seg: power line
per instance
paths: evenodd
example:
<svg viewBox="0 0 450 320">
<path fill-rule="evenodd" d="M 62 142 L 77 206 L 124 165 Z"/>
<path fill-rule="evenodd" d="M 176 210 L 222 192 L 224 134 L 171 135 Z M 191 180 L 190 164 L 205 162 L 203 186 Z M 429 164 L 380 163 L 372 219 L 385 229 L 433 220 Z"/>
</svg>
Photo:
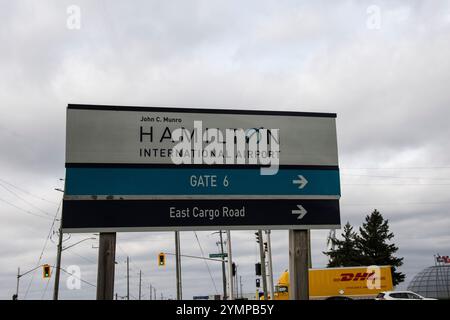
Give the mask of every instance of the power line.
<svg viewBox="0 0 450 320">
<path fill-rule="evenodd" d="M 56 220 L 57 217 L 62 204 L 62 200 L 61 200 L 57 209 L 51 225 L 50 228 L 49 232 L 46 239 L 44 243 L 44 246 L 40 254 L 38 261 L 36 265 L 39 266 L 41 260 L 44 252 L 47 246 L 49 240 L 51 236 Z M 32 282 L 33 281 L 35 272 L 33 272 L 31 278 L 24 296 L 25 299 L 30 289 Z"/>
<path fill-rule="evenodd" d="M 449 186 L 450 184 L 445 184 L 427 183 L 394 183 L 396 184 L 390 183 L 343 183 L 340 185 L 353 186 Z"/>
<path fill-rule="evenodd" d="M 345 204 L 347 203 L 341 203 L 341 206 L 364 206 L 368 205 L 373 206 L 381 206 L 400 205 L 435 205 L 446 204 L 450 204 L 450 202 L 403 202 L 401 203 L 351 203 Z"/>
<path fill-rule="evenodd" d="M 146 270 L 139 265 L 135 264 L 133 260 L 129 259 L 130 264 L 134 265 L 135 269 L 131 266 L 129 267 L 130 271 L 139 271 Z M 124 255 L 129 257 L 130 255 L 121 247 L 119 243 L 117 243 L 117 247 L 123 252 Z M 133 275 L 131 272 L 129 278 L 132 279 L 132 280 L 137 278 L 137 275 Z M 147 280 L 143 279 L 142 280 L 142 285 L 144 286 L 147 284 Z M 148 279 L 149 284 L 148 282 L 149 285 L 153 283 L 149 280 Z M 130 293 L 130 297 L 136 298 Z M 154 285 L 151 286 L 157 289 Z M 144 275 L 144 272 L 142 272 L 142 275 Z"/>
<path fill-rule="evenodd" d="M 40 215 L 41 214 L 34 213 L 28 210 L 18 206 L 10 202 L 0 198 L 0 201 L 5 203 L 23 212 L 33 216 L 45 219 L 52 219 L 48 216 Z"/>
<path fill-rule="evenodd" d="M 41 300 L 43 300 L 47 291 L 49 283 L 50 283 L 50 279 L 51 278 L 47 279 L 46 285 L 43 293 L 41 297 Z"/>
<path fill-rule="evenodd" d="M 56 205 L 58 205 L 58 202 L 55 202 L 42 197 L 37 195 L 35 195 L 26 190 L 3 179 L 0 179 L 0 183 L 1 182 L 10 186 L 24 193 L 42 201 L 43 201 Z"/>
<path fill-rule="evenodd" d="M 344 176 L 363 177 L 381 178 L 396 179 L 405 179 L 424 180 L 439 180 L 450 181 L 450 178 L 444 178 L 424 177 L 420 177 L 416 176 L 410 177 L 399 176 L 385 175 L 375 175 L 355 174 L 343 174 L 345 173 L 341 174 Z"/>
<path fill-rule="evenodd" d="M 1 183 L 0 184 L 1 188 L 2 187 L 9 192 L 24 202 L 41 212 L 48 216 L 52 216 L 49 213 L 43 210 L 36 206 L 32 203 L 22 197 L 15 192 L 11 190 L 5 186 Z"/>
<path fill-rule="evenodd" d="M 77 256 L 90 263 L 95 263 L 93 264 L 97 263 L 97 262 L 91 259 L 79 254 L 76 252 L 75 252 L 69 248 L 70 249 L 69 251 L 73 254 Z"/>
<path fill-rule="evenodd" d="M 348 167 L 343 167 L 340 169 L 345 170 L 423 170 L 446 169 L 450 169 L 450 166 L 413 166 L 411 167 L 352 167 L 354 168 Z"/>
<path fill-rule="evenodd" d="M 210 277 L 212 281 L 216 294 L 218 294 L 218 291 L 213 277 L 211 271 L 207 262 L 207 260 L 204 260 L 205 263 Z M 201 252 L 202 258 L 206 258 L 204 256 L 204 253 L 201 245 L 197 234 L 195 230 L 194 233 L 194 234 L 198 244 Z M 231 282 L 231 279 L 230 280 Z"/>
<path fill-rule="evenodd" d="M 84 280 L 81 278 L 72 273 L 70 273 L 63 268 L 60 267 L 60 270 L 73 277 L 81 281 L 82 282 L 87 284 L 95 288 L 97 286 L 93 284 L 85 280 Z"/>
</svg>

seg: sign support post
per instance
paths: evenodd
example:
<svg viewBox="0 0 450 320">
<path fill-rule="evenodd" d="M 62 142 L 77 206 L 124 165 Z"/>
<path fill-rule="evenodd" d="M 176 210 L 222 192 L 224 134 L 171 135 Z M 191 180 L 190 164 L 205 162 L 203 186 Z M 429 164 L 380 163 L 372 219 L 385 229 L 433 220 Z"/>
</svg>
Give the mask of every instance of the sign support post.
<svg viewBox="0 0 450 320">
<path fill-rule="evenodd" d="M 290 285 L 289 294 L 290 300 L 309 300 L 309 279 L 308 256 L 308 230 L 289 230 L 289 279 Z"/>
<path fill-rule="evenodd" d="M 114 283 L 115 261 L 116 237 L 116 232 L 112 233 L 100 233 L 99 246 L 98 268 L 97 283 L 97 300 L 113 300 L 114 290 Z"/>
</svg>

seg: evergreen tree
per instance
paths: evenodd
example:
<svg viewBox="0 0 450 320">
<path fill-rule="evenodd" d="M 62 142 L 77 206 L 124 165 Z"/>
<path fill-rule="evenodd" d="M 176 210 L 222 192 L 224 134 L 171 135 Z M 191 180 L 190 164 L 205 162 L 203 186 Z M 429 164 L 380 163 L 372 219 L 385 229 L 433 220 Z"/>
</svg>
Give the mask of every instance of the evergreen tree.
<svg viewBox="0 0 450 320">
<path fill-rule="evenodd" d="M 388 220 L 384 219 L 380 212 L 375 209 L 371 214 L 366 216 L 365 222 L 359 229 L 359 235 L 356 242 L 361 255 L 360 265 L 376 265 L 380 266 L 384 265 L 388 265 L 392 266 L 392 276 L 394 286 L 404 281 L 405 277 L 403 273 L 396 271 L 396 268 L 401 266 L 403 263 L 403 258 L 398 258 L 394 256 L 398 249 L 393 243 L 387 243 L 393 239 L 394 235 L 389 229 Z"/>
<path fill-rule="evenodd" d="M 344 227 L 342 235 L 342 240 L 335 238 L 328 237 L 328 241 L 331 245 L 330 251 L 323 253 L 329 256 L 328 268 L 329 267 L 357 266 L 360 265 L 361 255 L 357 241 L 357 234 L 353 230 L 353 228 L 348 221 Z"/>
</svg>

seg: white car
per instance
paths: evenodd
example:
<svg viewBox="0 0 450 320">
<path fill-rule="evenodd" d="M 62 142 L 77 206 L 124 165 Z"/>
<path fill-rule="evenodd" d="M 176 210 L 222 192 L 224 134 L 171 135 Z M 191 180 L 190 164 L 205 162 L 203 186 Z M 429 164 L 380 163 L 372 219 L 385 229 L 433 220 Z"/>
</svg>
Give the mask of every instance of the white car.
<svg viewBox="0 0 450 320">
<path fill-rule="evenodd" d="M 426 298 L 416 293 L 409 291 L 384 291 L 386 292 L 381 292 L 377 295 L 376 300 L 438 300 L 436 299 L 430 298 Z"/>
</svg>

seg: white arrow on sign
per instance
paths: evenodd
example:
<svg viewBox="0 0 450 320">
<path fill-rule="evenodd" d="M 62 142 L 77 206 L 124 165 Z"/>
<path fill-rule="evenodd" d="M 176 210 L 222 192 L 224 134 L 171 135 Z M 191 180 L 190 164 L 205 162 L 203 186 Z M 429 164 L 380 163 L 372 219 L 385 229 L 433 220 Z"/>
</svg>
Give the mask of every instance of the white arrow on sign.
<svg viewBox="0 0 450 320">
<path fill-rule="evenodd" d="M 292 210 L 292 214 L 297 214 L 300 215 L 296 218 L 300 220 L 301 219 L 307 214 L 307 210 L 302 206 L 301 205 L 297 205 L 298 209 L 296 209 Z"/>
<path fill-rule="evenodd" d="M 304 176 L 302 175 L 298 175 L 299 180 L 292 180 L 293 184 L 297 184 L 299 185 L 298 187 L 299 189 L 303 189 L 306 185 L 308 182 Z"/>
</svg>

